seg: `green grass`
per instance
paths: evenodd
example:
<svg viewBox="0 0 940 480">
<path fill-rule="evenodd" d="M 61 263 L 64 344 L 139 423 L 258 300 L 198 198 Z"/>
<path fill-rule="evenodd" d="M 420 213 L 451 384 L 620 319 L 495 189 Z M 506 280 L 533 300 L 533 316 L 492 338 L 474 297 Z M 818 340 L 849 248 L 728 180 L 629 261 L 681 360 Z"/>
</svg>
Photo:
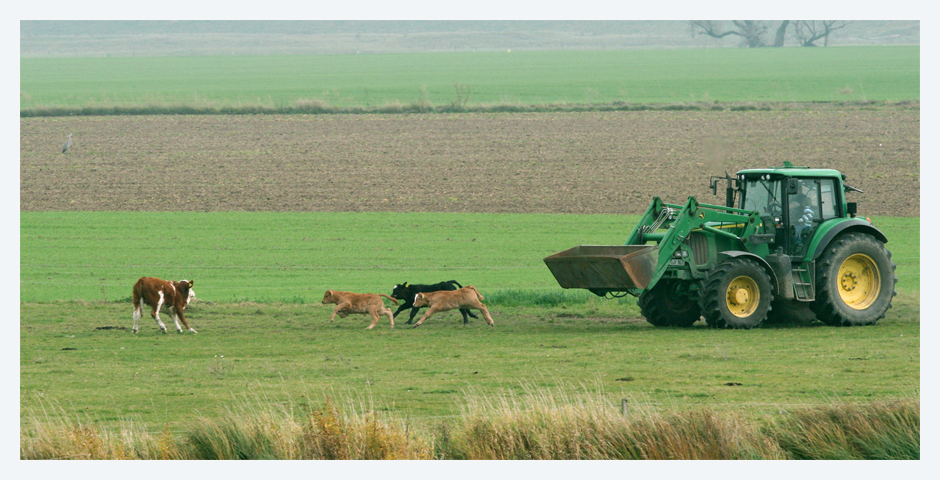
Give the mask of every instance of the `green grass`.
<svg viewBox="0 0 940 480">
<path fill-rule="evenodd" d="M 709 49 L 525 52 L 435 53 L 370 55 L 74 58 L 29 58 L 20 60 L 20 106 L 22 115 L 119 112 L 190 111 L 328 111 L 333 108 L 353 108 L 418 111 L 435 106 L 506 106 L 560 104 L 608 104 L 620 102 L 635 104 L 738 102 L 815 102 L 920 101 L 919 46 L 759 49 Z"/>
<path fill-rule="evenodd" d="M 141 276 L 195 279 L 195 290 L 201 299 L 217 302 L 239 301 L 304 303 L 319 302 L 327 289 L 386 292 L 399 282 L 430 283 L 454 279 L 463 284 L 475 284 L 486 292 L 498 289 L 555 292 L 560 290 L 541 258 L 579 243 L 623 243 L 637 217 L 619 216 L 368 213 L 184 213 L 58 212 L 40 213 L 21 213 L 21 301 L 42 302 L 61 300 L 116 300 L 130 297 L 130 287 Z"/>
<path fill-rule="evenodd" d="M 308 406 L 308 396 L 319 403 L 324 395 L 346 395 L 382 411 L 424 422 L 458 414 L 468 388 L 494 396 L 524 392 L 526 382 L 540 389 L 582 385 L 610 400 L 610 409 L 618 409 L 620 397 L 664 409 L 703 406 L 760 414 L 807 404 L 856 403 L 918 395 L 920 321 L 898 314 L 917 306 L 900 306 L 876 326 L 861 328 L 765 328 L 749 331 L 722 331 L 700 326 L 689 329 L 658 329 L 643 322 L 592 311 L 592 305 L 553 309 L 523 309 L 490 305 L 497 327 L 487 327 L 478 319 L 464 327 L 457 312 L 436 315 L 416 330 L 399 323 L 393 330 L 384 321 L 369 332 L 365 316 L 351 316 L 328 324 L 330 307 L 317 305 L 193 304 L 187 314 L 199 334 L 161 334 L 151 320 L 143 322 L 139 335 L 130 334 L 131 308 L 128 303 L 74 303 L 66 304 L 23 304 L 20 308 L 20 408 L 37 408 L 41 401 L 59 401 L 73 417 L 109 425 L 132 419 L 154 430 L 203 417 L 215 418 L 245 396 L 276 404 L 292 402 Z"/>
<path fill-rule="evenodd" d="M 632 215 L 552 215 L 416 213 L 90 212 L 21 212 L 20 300 L 27 303 L 61 301 L 110 301 L 129 299 L 132 285 L 141 276 L 195 280 L 198 298 L 210 302 L 318 303 L 327 289 L 388 293 L 397 282 L 430 283 L 452 279 L 477 286 L 485 296 L 501 291 L 494 300 L 508 305 L 557 304 L 563 301 L 584 301 L 593 295 L 560 289 L 541 258 L 580 244 L 623 244 L 639 217 Z M 919 219 L 907 217 L 874 218 L 876 225 L 888 233 L 888 246 L 898 267 L 898 291 L 919 291 Z"/>
<path fill-rule="evenodd" d="M 789 405 L 855 403 L 920 395 L 919 218 L 876 218 L 898 262 L 899 294 L 885 320 L 866 328 L 797 327 L 733 331 L 707 329 L 657 329 L 636 318 L 639 313 L 632 299 L 607 300 L 580 292 L 562 292 L 540 260 L 543 256 L 583 243 L 622 243 L 637 217 L 608 215 L 268 213 L 21 213 L 21 218 L 20 395 L 22 412 L 40 410 L 44 402 L 57 402 L 72 417 L 109 426 L 132 420 L 155 432 L 202 418 L 216 418 L 247 397 L 262 403 L 310 405 L 327 395 L 344 395 L 401 418 L 429 422 L 459 414 L 469 388 L 482 395 L 524 394 L 527 389 L 579 386 L 608 399 L 615 410 L 622 398 L 667 409 L 696 405 L 760 414 Z M 481 288 L 497 324 L 493 329 L 476 319 L 464 327 L 457 312 L 437 314 L 418 329 L 406 328 L 402 317 L 393 331 L 385 322 L 366 332 L 367 318 L 355 315 L 328 324 L 330 307 L 318 304 L 326 288 L 388 293 L 398 281 L 432 282 L 452 279 Z M 130 287 L 139 275 L 195 279 L 199 301 L 186 310 L 197 335 L 161 335 L 151 320 L 144 318 L 139 335 L 131 335 Z"/>
</svg>

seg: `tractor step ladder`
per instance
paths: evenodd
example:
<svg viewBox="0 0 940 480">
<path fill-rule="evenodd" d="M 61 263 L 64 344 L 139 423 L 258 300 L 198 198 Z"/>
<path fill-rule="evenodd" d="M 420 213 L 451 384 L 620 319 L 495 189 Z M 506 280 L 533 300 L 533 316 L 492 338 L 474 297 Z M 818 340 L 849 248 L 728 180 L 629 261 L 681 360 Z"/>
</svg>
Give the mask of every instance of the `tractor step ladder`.
<svg viewBox="0 0 940 480">
<path fill-rule="evenodd" d="M 815 301 L 815 294 L 813 286 L 815 282 L 814 276 L 815 270 L 814 266 L 815 262 L 811 262 L 808 268 L 797 267 L 793 268 L 793 286 L 796 299 L 802 301 Z"/>
</svg>

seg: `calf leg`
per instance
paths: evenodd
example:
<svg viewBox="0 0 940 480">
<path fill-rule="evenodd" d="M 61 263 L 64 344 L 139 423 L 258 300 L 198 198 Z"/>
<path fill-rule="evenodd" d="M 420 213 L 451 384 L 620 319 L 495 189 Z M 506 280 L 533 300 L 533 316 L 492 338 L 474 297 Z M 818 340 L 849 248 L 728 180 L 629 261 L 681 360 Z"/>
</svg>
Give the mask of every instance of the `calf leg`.
<svg viewBox="0 0 940 480">
<path fill-rule="evenodd" d="M 158 301 L 156 305 L 152 309 L 151 315 L 154 319 L 160 328 L 163 333 L 166 333 L 167 331 L 165 324 L 160 320 L 159 316 L 159 312 L 162 307 L 164 303 L 164 296 L 162 292 L 160 292 Z"/>
<path fill-rule="evenodd" d="M 331 315 L 330 319 L 330 323 L 333 323 L 335 317 L 337 313 L 346 308 L 352 305 L 347 302 L 342 302 L 338 304 L 337 305 Z M 346 314 L 340 314 L 341 318 L 345 318 Z"/>
<path fill-rule="evenodd" d="M 487 309 L 485 305 L 481 303 L 479 306 L 479 309 L 483 315 L 487 323 L 491 326 L 495 326 L 494 322 Z"/>
<path fill-rule="evenodd" d="M 474 314 L 471 310 L 467 309 L 462 309 L 467 312 L 465 313 L 471 317 L 476 319 L 479 318 L 478 316 Z"/>
<path fill-rule="evenodd" d="M 425 313 L 413 326 L 413 328 L 417 328 L 419 326 L 428 318 L 439 310 L 433 306 L 429 308 L 428 309 Z"/>
<path fill-rule="evenodd" d="M 473 314 L 470 310 L 465 308 L 464 308 L 459 309 L 459 310 L 463 318 L 463 322 L 465 325 L 468 324 L 468 315 L 473 317 L 474 318 L 478 318 L 477 316 Z"/>
<path fill-rule="evenodd" d="M 402 304 L 398 306 L 397 310 L 393 313 L 393 317 L 398 315 L 400 313 L 406 309 L 411 308 L 411 305 Z M 412 317 L 413 319 L 413 315 L 412 313 Z"/>
<path fill-rule="evenodd" d="M 420 308 L 421 307 L 412 307 L 412 309 L 410 313 L 410 317 L 407 323 L 405 324 L 412 324 L 413 321 Z"/>
<path fill-rule="evenodd" d="M 182 333 L 182 329 L 180 324 L 179 315 L 175 312 L 175 308 L 169 306 L 169 310 L 172 316 L 176 329 L 178 333 Z"/>
<path fill-rule="evenodd" d="M 371 329 L 375 327 L 375 326 L 378 322 L 380 318 L 378 310 L 379 309 L 373 308 L 369 310 L 369 313 L 373 319 L 371 323 L 366 329 Z"/>
<path fill-rule="evenodd" d="M 394 329 L 394 316 L 392 313 L 391 309 L 386 308 L 384 312 L 379 312 L 385 314 L 389 317 L 390 321 L 390 328 Z"/>
<path fill-rule="evenodd" d="M 132 331 L 135 335 L 138 331 L 138 323 L 142 315 L 142 309 L 143 301 L 141 300 L 136 304 L 134 305 L 133 318 L 133 327 Z"/>
<path fill-rule="evenodd" d="M 150 310 L 150 315 L 153 319 L 160 327 L 160 332 L 166 333 L 166 326 L 160 320 L 160 308 L 163 304 L 163 300 L 162 297 L 158 303 L 157 301 L 157 306 Z"/>
<path fill-rule="evenodd" d="M 174 310 L 173 317 L 178 333 L 182 333 L 182 329 L 180 325 L 180 319 L 183 324 L 189 332 L 194 333 L 199 333 L 189 326 L 187 321 L 182 310 L 177 311 L 176 307 Z"/>
</svg>

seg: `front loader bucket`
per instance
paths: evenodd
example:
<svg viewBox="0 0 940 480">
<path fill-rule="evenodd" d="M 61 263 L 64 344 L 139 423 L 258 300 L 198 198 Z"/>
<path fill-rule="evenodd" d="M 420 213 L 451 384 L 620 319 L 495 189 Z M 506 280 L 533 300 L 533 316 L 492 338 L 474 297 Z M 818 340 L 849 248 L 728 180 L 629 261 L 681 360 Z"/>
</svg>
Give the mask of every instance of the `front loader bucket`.
<svg viewBox="0 0 940 480">
<path fill-rule="evenodd" d="M 596 245 L 581 245 L 544 258 L 544 261 L 562 288 L 582 288 L 592 290 L 621 292 L 636 288 L 645 289 L 651 281 L 658 259 L 658 245 L 624 245 L 618 246 Z"/>
</svg>

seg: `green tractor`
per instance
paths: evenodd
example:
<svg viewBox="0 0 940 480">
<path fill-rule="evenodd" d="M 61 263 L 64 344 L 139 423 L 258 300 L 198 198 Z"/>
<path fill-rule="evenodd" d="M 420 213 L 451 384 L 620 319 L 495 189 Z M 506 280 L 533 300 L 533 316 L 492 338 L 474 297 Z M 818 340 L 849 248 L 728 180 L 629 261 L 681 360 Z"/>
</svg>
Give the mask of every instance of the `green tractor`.
<svg viewBox="0 0 940 480">
<path fill-rule="evenodd" d="M 726 180 L 725 206 L 701 204 L 692 196 L 684 205 L 667 204 L 656 196 L 623 246 L 581 245 L 543 259 L 562 288 L 584 288 L 599 296 L 637 296 L 642 315 L 654 326 L 689 327 L 703 316 L 709 327 L 753 329 L 770 316 L 782 321 L 787 316 L 804 312 L 831 326 L 871 325 L 883 318 L 895 294 L 896 266 L 885 246 L 888 238 L 868 220 L 856 217 L 857 203 L 846 202 L 845 193 L 861 191 L 844 183 L 845 175 L 835 170 L 794 167 L 788 163 L 782 168 L 740 170 L 736 176 L 711 177 L 710 187 L 717 196 L 719 181 Z"/>
</svg>

